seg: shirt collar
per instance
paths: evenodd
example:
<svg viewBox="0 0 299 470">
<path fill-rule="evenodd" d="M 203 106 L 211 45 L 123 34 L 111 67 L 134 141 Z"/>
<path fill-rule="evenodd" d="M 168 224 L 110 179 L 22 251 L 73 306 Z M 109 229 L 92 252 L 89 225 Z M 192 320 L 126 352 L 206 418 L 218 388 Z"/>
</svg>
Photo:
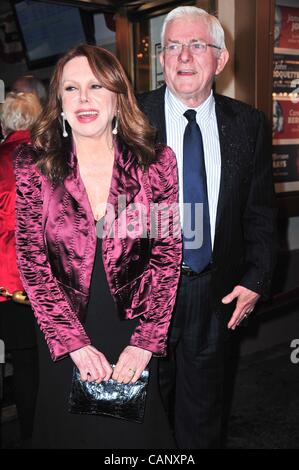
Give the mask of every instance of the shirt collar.
<svg viewBox="0 0 299 470">
<path fill-rule="evenodd" d="M 166 87 L 165 100 L 166 104 L 168 108 L 170 116 L 175 120 L 181 119 L 186 110 L 191 109 L 184 104 Z M 200 126 L 204 126 L 207 125 L 215 107 L 215 101 L 212 90 L 211 93 L 207 99 L 199 106 L 197 108 L 193 108 L 197 113 L 196 119 Z"/>
</svg>

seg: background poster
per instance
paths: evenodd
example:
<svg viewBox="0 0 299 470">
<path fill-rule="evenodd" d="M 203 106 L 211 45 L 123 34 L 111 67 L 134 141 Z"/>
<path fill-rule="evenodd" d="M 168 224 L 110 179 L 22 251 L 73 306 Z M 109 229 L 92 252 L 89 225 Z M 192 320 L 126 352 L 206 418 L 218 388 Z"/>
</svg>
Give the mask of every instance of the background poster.
<svg viewBox="0 0 299 470">
<path fill-rule="evenodd" d="M 282 99 L 274 99 L 273 102 L 273 144 L 275 145 L 282 144 L 280 145 L 289 144 L 299 144 L 299 99 L 292 101 L 287 98 L 286 99 L 280 98 Z"/>
<path fill-rule="evenodd" d="M 299 191 L 299 8 L 281 6 L 277 6 L 275 11 L 274 46 L 273 91 L 273 124 L 272 128 L 273 148 L 273 169 L 276 192 L 280 192 Z"/>
<path fill-rule="evenodd" d="M 299 8 L 279 6 L 276 6 L 275 16 L 274 43 L 275 48 L 274 49 L 275 53 L 295 54 L 299 54 Z"/>
<path fill-rule="evenodd" d="M 299 190 L 299 147 L 295 145 L 273 145 L 273 169 L 275 182 L 276 192 L 297 191 Z"/>
<path fill-rule="evenodd" d="M 273 92 L 277 94 L 282 93 L 294 93 L 299 92 L 299 55 L 291 55 L 275 54 L 274 57 L 273 85 Z"/>
<path fill-rule="evenodd" d="M 162 50 L 161 39 L 161 32 L 164 20 L 167 15 L 162 15 L 157 17 L 150 19 L 150 43 L 151 59 L 150 63 L 151 73 L 151 80 L 150 89 L 153 90 L 159 88 L 164 82 L 163 70 L 160 64 L 159 55 Z"/>
</svg>

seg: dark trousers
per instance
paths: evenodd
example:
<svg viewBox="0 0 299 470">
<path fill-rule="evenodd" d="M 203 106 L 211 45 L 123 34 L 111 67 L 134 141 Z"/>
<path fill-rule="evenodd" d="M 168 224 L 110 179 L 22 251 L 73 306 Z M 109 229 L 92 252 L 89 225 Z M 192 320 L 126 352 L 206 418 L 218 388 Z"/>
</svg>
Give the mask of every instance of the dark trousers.
<svg viewBox="0 0 299 470">
<path fill-rule="evenodd" d="M 33 425 L 38 385 L 38 361 L 37 348 L 28 348 L 21 350 L 11 350 L 13 369 L 13 375 L 14 397 L 18 414 L 20 429 L 21 439 L 25 441 L 31 438 L 33 433 Z"/>
<path fill-rule="evenodd" d="M 0 302 L 0 338 L 5 342 L 5 350 L 10 353 L 13 367 L 13 392 L 19 420 L 21 438 L 23 443 L 27 442 L 32 437 L 34 416 L 38 385 L 38 357 L 35 332 L 35 322 L 33 313 L 30 307 L 16 303 L 12 301 Z"/>
<path fill-rule="evenodd" d="M 226 326 L 229 316 L 220 311 L 212 310 L 210 290 L 211 273 L 196 277 L 189 277 L 182 275 L 179 288 L 177 301 L 169 334 L 169 352 L 168 357 L 160 361 L 160 383 L 163 400 L 168 411 L 174 428 L 175 438 L 179 449 L 205 449 L 220 448 L 221 425 L 222 415 L 225 360 L 228 354 L 229 332 Z"/>
</svg>

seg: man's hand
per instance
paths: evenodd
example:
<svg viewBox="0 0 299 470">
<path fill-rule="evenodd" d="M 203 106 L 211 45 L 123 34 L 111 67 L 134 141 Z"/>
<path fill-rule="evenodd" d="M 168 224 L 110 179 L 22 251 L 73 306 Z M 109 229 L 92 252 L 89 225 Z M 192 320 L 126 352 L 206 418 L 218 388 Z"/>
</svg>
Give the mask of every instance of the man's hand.
<svg viewBox="0 0 299 470">
<path fill-rule="evenodd" d="M 120 355 L 112 376 L 112 379 L 117 381 L 121 383 L 134 383 L 137 381 L 148 364 L 152 356 L 151 352 L 147 350 L 133 346 L 127 346 Z"/>
<path fill-rule="evenodd" d="M 256 304 L 260 297 L 257 293 L 246 288 L 238 285 L 233 290 L 233 291 L 222 299 L 222 303 L 227 304 L 231 303 L 235 299 L 237 299 L 236 307 L 230 320 L 228 324 L 228 328 L 234 330 L 239 325 L 241 321 L 249 315 L 253 310 Z"/>
</svg>

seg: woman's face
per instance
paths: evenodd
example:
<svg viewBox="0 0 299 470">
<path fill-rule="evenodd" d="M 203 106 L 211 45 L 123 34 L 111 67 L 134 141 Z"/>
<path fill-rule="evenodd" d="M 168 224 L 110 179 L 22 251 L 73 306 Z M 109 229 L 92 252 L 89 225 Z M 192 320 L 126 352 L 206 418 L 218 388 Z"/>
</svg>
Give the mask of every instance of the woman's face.
<svg viewBox="0 0 299 470">
<path fill-rule="evenodd" d="M 66 119 L 72 129 L 73 134 L 75 138 L 86 137 L 91 137 L 96 138 L 111 134 L 112 121 L 116 113 L 116 94 L 102 87 L 99 81 L 92 72 L 86 57 L 82 56 L 73 59 L 66 63 L 63 70 L 61 85 L 61 92 L 62 108 Z"/>
</svg>

